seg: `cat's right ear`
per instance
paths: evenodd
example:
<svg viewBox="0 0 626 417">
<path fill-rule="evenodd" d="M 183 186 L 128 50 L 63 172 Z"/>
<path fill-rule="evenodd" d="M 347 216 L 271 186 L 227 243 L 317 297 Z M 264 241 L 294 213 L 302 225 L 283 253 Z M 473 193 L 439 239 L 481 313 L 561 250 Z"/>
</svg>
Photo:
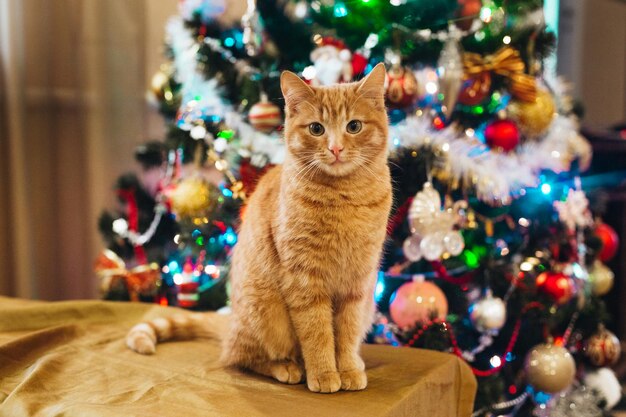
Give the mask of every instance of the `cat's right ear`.
<svg viewBox="0 0 626 417">
<path fill-rule="evenodd" d="M 305 83 L 302 79 L 295 74 L 289 71 L 283 71 L 280 78 L 280 83 L 282 92 L 285 99 L 285 107 L 286 111 L 290 111 L 296 108 L 301 103 L 308 100 L 312 100 L 314 97 L 314 93 L 311 87 Z"/>
</svg>

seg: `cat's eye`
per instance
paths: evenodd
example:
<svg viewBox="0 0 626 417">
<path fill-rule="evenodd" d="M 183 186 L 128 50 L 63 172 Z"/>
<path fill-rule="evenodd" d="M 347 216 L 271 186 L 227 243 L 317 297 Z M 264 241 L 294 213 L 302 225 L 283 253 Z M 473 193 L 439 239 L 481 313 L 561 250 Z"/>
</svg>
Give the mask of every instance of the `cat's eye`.
<svg viewBox="0 0 626 417">
<path fill-rule="evenodd" d="M 322 135 L 325 131 L 324 127 L 319 123 L 318 122 L 314 122 L 309 125 L 309 129 L 310 133 L 314 136 L 318 136 Z"/>
<path fill-rule="evenodd" d="M 358 120 L 352 120 L 347 124 L 346 129 L 348 133 L 355 134 L 362 130 L 362 122 Z"/>
</svg>

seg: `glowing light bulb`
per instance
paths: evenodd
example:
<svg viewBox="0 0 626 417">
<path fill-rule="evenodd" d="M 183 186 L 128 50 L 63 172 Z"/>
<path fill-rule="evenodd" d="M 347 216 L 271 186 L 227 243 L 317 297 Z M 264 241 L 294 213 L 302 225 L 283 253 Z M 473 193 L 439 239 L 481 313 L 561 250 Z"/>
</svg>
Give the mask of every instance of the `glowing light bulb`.
<svg viewBox="0 0 626 417">
<path fill-rule="evenodd" d="M 499 356 L 494 356 L 490 359 L 490 363 L 493 368 L 497 368 L 501 366 L 501 360 Z"/>
<path fill-rule="evenodd" d="M 344 3 L 342 2 L 336 2 L 333 9 L 333 13 L 335 17 L 339 18 L 347 16 L 348 12 L 346 7 Z"/>
</svg>

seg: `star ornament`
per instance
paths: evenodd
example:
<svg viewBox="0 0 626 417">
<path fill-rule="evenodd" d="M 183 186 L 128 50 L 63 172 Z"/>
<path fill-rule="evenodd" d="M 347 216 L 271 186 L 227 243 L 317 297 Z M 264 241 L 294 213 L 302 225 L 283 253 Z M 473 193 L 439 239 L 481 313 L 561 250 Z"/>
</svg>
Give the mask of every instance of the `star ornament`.
<svg viewBox="0 0 626 417">
<path fill-rule="evenodd" d="M 591 225 L 593 222 L 589 208 L 588 209 L 589 202 L 585 194 L 582 190 L 578 190 L 570 189 L 565 201 L 558 201 L 554 202 L 554 206 L 558 213 L 560 221 L 565 224 L 568 229 L 573 231 L 578 227 L 583 227 Z"/>
</svg>

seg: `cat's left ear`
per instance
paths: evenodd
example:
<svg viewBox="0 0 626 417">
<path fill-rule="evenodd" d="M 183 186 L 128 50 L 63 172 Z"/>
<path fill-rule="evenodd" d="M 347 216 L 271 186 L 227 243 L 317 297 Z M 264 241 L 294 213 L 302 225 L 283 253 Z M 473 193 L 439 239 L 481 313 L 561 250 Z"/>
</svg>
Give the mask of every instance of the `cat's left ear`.
<svg viewBox="0 0 626 417">
<path fill-rule="evenodd" d="M 366 93 L 369 97 L 374 98 L 383 98 L 384 96 L 386 73 L 385 67 L 383 63 L 378 63 L 372 70 L 364 79 L 360 81 L 357 90 L 358 93 Z"/>
<path fill-rule="evenodd" d="M 297 107 L 301 103 L 314 98 L 314 93 L 310 86 L 308 85 L 294 73 L 287 71 L 283 71 L 280 78 L 280 83 L 282 92 L 285 99 L 285 110 L 288 112 Z"/>
</svg>

